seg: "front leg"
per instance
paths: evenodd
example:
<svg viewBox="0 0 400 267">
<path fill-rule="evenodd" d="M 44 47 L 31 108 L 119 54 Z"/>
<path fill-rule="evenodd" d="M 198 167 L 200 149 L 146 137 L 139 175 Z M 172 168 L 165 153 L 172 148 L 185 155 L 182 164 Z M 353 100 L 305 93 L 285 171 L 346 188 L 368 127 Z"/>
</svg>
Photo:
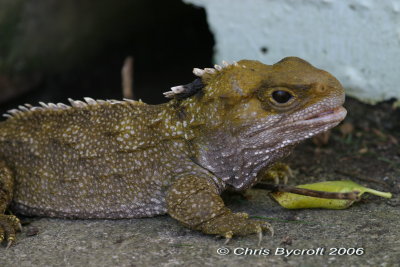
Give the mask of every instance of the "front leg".
<svg viewBox="0 0 400 267">
<path fill-rule="evenodd" d="M 7 248 L 11 246 L 15 242 L 16 236 L 16 231 L 21 229 L 21 225 L 19 220 L 16 216 L 12 215 L 5 215 L 4 213 L 9 204 L 11 203 L 13 195 L 14 183 L 12 171 L 8 168 L 4 162 L 0 160 L 0 244 L 5 238 L 7 242 Z"/>
<path fill-rule="evenodd" d="M 169 190 L 166 199 L 168 212 L 170 216 L 179 221 L 189 228 L 201 231 L 206 234 L 214 234 L 226 237 L 228 242 L 234 235 L 247 235 L 257 233 L 261 241 L 263 231 L 268 230 L 273 234 L 273 229 L 271 225 L 263 221 L 249 219 L 247 213 L 234 213 L 224 205 L 223 201 L 219 194 L 215 184 L 204 179 L 189 175 L 176 181 Z"/>
</svg>

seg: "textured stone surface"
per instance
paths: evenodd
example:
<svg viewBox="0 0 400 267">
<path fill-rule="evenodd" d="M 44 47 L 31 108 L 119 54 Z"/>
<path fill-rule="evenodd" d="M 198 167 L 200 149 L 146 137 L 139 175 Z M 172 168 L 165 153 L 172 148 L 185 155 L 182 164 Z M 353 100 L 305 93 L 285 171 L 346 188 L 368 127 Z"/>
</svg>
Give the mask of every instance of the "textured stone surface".
<svg viewBox="0 0 400 267">
<path fill-rule="evenodd" d="M 288 257 L 273 255 L 264 256 L 256 255 L 239 256 L 232 253 L 225 256 L 217 255 L 217 249 L 224 246 L 222 240 L 186 229 L 172 219 L 166 216 L 151 218 L 124 220 L 81 220 L 35 219 L 18 236 L 18 243 L 9 249 L 1 248 L 0 261 L 2 266 L 80 266 L 84 265 L 95 266 L 176 266 L 184 264 L 194 266 L 263 266 L 267 265 L 282 266 L 349 266 L 395 266 L 400 256 L 400 251 L 398 219 L 400 215 L 398 207 L 390 207 L 383 201 L 375 199 L 377 203 L 359 204 L 347 210 L 336 211 L 332 210 L 305 210 L 297 211 L 285 210 L 270 200 L 263 190 L 251 190 L 251 200 L 243 200 L 239 197 L 232 198 L 228 203 L 237 211 L 245 211 L 251 214 L 270 218 L 276 233 L 274 237 L 266 236 L 258 247 L 256 235 L 236 238 L 226 247 L 233 251 L 235 248 L 270 249 L 272 254 L 279 247 L 290 249 L 309 249 L 321 247 L 328 249 L 338 247 L 361 247 L 365 249 L 365 254 L 361 256 L 292 256 Z M 26 236 L 29 229 L 36 228 L 40 231 L 36 236 Z M 285 239 L 292 239 L 292 245 L 281 244 Z M 298 221 L 289 221 L 297 217 Z"/>
</svg>

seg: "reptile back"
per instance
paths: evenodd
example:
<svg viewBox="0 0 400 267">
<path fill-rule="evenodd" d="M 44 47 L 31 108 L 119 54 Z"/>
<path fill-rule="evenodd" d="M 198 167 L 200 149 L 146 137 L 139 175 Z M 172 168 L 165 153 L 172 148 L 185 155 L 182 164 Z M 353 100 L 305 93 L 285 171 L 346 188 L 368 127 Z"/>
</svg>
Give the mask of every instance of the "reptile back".
<svg viewBox="0 0 400 267">
<path fill-rule="evenodd" d="M 157 117 L 162 109 L 162 105 L 157 106 L 147 105 L 136 101 L 124 102 L 119 101 L 114 103 L 108 102 L 81 107 L 64 109 L 45 108 L 38 111 L 22 112 L 0 124 L 0 157 L 14 171 L 16 187 L 12 204 L 12 208 L 18 212 L 29 215 L 41 215 L 55 217 L 98 218 L 120 218 L 149 216 L 166 213 L 166 208 L 163 202 L 165 190 L 170 184 L 171 170 L 167 161 L 173 150 L 183 148 L 179 141 L 172 142 L 159 134 Z"/>
</svg>

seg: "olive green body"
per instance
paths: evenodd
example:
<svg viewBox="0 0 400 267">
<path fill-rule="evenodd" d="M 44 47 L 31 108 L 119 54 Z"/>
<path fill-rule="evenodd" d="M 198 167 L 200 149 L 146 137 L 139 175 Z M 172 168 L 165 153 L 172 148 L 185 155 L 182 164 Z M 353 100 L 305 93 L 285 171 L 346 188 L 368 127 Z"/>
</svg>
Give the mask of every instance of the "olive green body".
<svg viewBox="0 0 400 267">
<path fill-rule="evenodd" d="M 198 78 L 193 83 L 174 87 L 164 95 L 173 99 L 168 103 L 160 105 L 148 105 L 136 100 L 104 101 L 85 98 L 86 102 L 70 100 L 71 105 L 41 103 L 42 107 L 21 106 L 5 115 L 10 118 L 0 124 L 0 241 L 5 238 L 11 244 L 15 239 L 15 232 L 18 228 L 18 218 L 2 214 L 9 206 L 14 212 L 30 215 L 70 218 L 121 218 L 144 217 L 167 213 L 188 227 L 210 234 L 218 234 L 230 239 L 232 235 L 258 233 L 260 237 L 264 230 L 273 230 L 268 223 L 249 219 L 246 213 L 232 213 L 223 203 L 219 194 L 227 188 L 239 191 L 249 188 L 265 176 L 267 168 L 286 155 L 301 141 L 336 126 L 347 114 L 341 106 L 344 101 L 344 92 L 339 82 L 331 75 L 298 58 L 286 58 L 273 65 L 265 65 L 257 61 L 243 60 L 233 64 L 203 69 L 193 69 Z"/>
</svg>

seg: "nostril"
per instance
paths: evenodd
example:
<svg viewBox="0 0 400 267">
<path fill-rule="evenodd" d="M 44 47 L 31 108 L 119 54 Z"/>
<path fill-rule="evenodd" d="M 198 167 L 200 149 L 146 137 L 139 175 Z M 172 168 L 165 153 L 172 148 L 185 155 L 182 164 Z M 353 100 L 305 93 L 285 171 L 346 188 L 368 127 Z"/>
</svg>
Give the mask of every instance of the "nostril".
<svg viewBox="0 0 400 267">
<path fill-rule="evenodd" d="M 318 93 L 325 93 L 327 90 L 327 86 L 323 84 L 317 83 L 315 86 L 315 91 Z"/>
</svg>

